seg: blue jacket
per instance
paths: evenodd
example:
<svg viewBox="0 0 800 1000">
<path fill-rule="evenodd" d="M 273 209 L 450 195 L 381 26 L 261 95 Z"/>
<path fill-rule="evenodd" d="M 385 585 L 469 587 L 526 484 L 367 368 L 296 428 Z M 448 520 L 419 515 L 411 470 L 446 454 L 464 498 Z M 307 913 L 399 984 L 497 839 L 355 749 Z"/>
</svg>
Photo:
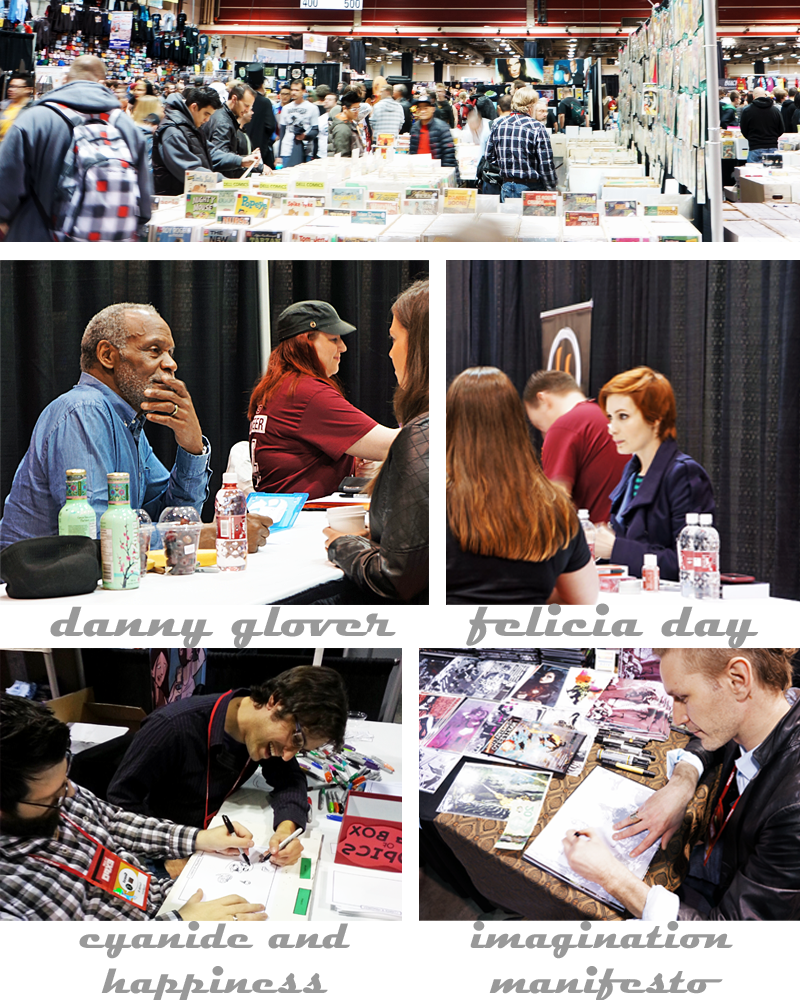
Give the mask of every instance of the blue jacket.
<svg viewBox="0 0 800 1000">
<path fill-rule="evenodd" d="M 120 106 L 116 95 L 100 83 L 77 79 L 49 92 L 18 115 L 0 146 L 0 222 L 11 223 L 6 241 L 52 241 L 52 235 L 32 194 L 40 201 L 43 210 L 49 217 L 65 156 L 71 140 L 72 130 L 65 120 L 55 110 L 42 106 L 43 101 L 57 102 L 83 113 L 110 111 Z M 140 131 L 131 118 L 121 114 L 118 123 L 119 130 L 124 137 L 134 158 L 139 180 L 139 223 L 144 224 L 150 219 L 152 187 L 146 147 Z"/>
<path fill-rule="evenodd" d="M 30 445 L 16 472 L 0 523 L 0 548 L 24 538 L 58 535 L 58 512 L 66 501 L 65 471 L 69 468 L 84 468 L 87 472 L 87 499 L 96 512 L 97 524 L 107 505 L 107 473 L 117 471 L 130 473 L 130 499 L 132 508 L 145 508 L 155 522 L 163 508 L 174 505 L 192 505 L 201 513 L 208 491 L 210 446 L 204 437 L 205 454 L 193 455 L 178 447 L 174 468 L 169 472 L 155 455 L 143 431 L 144 417 L 110 388 L 90 374 L 83 373 L 78 384 L 48 405 L 39 417 L 33 432 Z"/>
<path fill-rule="evenodd" d="M 713 489 L 708 475 L 699 463 L 680 451 L 674 440 L 665 440 L 660 447 L 635 497 L 623 515 L 621 509 L 631 481 L 638 473 L 641 465 L 636 455 L 626 464 L 621 481 L 611 495 L 611 524 L 617 536 L 610 561 L 628 565 L 631 575 L 641 576 L 644 554 L 657 553 L 660 572 L 664 579 L 679 580 L 676 540 L 685 523 L 685 514 L 691 512 L 715 514 Z"/>
</svg>

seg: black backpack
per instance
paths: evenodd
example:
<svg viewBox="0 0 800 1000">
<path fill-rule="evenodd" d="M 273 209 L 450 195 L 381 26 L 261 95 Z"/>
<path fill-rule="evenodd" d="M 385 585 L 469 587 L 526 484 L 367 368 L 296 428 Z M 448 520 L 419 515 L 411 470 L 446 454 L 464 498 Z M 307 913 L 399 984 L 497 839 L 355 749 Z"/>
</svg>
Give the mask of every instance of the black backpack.
<svg viewBox="0 0 800 1000">
<path fill-rule="evenodd" d="M 586 123 L 586 110 L 578 100 L 573 97 L 566 100 L 567 107 L 565 111 L 565 126 L 569 125 L 574 126 L 584 126 Z"/>
</svg>

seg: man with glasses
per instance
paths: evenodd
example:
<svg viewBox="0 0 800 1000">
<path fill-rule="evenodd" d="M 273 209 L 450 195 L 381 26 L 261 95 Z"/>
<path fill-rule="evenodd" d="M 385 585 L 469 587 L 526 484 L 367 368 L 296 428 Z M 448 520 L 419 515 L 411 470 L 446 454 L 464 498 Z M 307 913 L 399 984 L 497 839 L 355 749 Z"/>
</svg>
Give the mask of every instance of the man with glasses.
<svg viewBox="0 0 800 1000">
<path fill-rule="evenodd" d="M 347 695 L 339 673 L 320 666 L 297 666 L 259 684 L 218 695 L 197 696 L 162 707 L 148 717 L 136 735 L 108 790 L 109 800 L 129 810 L 206 828 L 226 798 L 260 767 L 265 781 L 271 786 L 274 832 L 269 844 L 274 865 L 291 865 L 299 859 L 303 846 L 298 839 L 279 852 L 278 845 L 299 827 L 306 828 L 308 812 L 306 776 L 294 758 L 300 749 L 311 750 L 330 744 L 338 748 L 343 743 L 347 717 Z"/>
<path fill-rule="evenodd" d="M 42 704 L 5 694 L 0 696 L 0 920 L 153 919 L 172 886 L 172 880 L 151 875 L 146 868 L 148 858 L 186 858 L 197 850 L 236 855 L 254 845 L 250 832 L 239 823 L 230 834 L 224 826 L 203 830 L 122 811 L 70 781 L 70 729 Z M 199 891 L 182 908 L 163 915 L 164 920 L 266 920 L 265 908 L 235 895 L 203 901 Z"/>
</svg>

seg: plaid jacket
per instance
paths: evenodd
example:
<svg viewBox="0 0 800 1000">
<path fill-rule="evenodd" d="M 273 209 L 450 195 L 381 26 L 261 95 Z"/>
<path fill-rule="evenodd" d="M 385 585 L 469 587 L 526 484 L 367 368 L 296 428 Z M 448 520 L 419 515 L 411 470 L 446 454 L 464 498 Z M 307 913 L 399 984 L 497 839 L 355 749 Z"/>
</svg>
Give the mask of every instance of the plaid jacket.
<svg viewBox="0 0 800 1000">
<path fill-rule="evenodd" d="M 530 116 L 522 113 L 512 113 L 493 123 L 485 151 L 487 161 L 497 163 L 503 181 L 514 181 L 527 182 L 542 179 L 547 189 L 556 189 L 556 177 L 549 137 L 543 125 Z"/>
<path fill-rule="evenodd" d="M 65 801 L 56 837 L 28 839 L 0 835 L 0 920 L 145 920 L 154 918 L 172 885 L 169 879 L 151 878 L 146 912 L 70 873 L 36 858 L 51 859 L 83 873 L 87 872 L 97 847 L 62 818 L 64 814 L 107 848 L 137 867 L 142 868 L 141 858 L 188 857 L 194 852 L 197 829 L 153 818 L 136 815 L 114 807 L 80 786 L 75 786 L 76 796 Z"/>
</svg>

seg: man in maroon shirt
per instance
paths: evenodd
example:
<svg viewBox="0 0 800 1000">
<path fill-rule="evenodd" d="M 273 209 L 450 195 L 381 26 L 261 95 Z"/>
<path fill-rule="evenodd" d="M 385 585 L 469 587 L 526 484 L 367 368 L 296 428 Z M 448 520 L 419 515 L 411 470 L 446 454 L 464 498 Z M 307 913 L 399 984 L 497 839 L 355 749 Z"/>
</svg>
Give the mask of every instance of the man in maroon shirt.
<svg viewBox="0 0 800 1000">
<path fill-rule="evenodd" d="M 528 380 L 523 397 L 529 420 L 544 436 L 541 460 L 545 476 L 567 488 L 577 509 L 589 509 L 591 522 L 606 523 L 610 514 L 610 495 L 620 480 L 629 456 L 619 455 L 608 433 L 606 416 L 595 401 L 587 399 L 572 376 L 560 371 L 537 371 Z"/>
</svg>

